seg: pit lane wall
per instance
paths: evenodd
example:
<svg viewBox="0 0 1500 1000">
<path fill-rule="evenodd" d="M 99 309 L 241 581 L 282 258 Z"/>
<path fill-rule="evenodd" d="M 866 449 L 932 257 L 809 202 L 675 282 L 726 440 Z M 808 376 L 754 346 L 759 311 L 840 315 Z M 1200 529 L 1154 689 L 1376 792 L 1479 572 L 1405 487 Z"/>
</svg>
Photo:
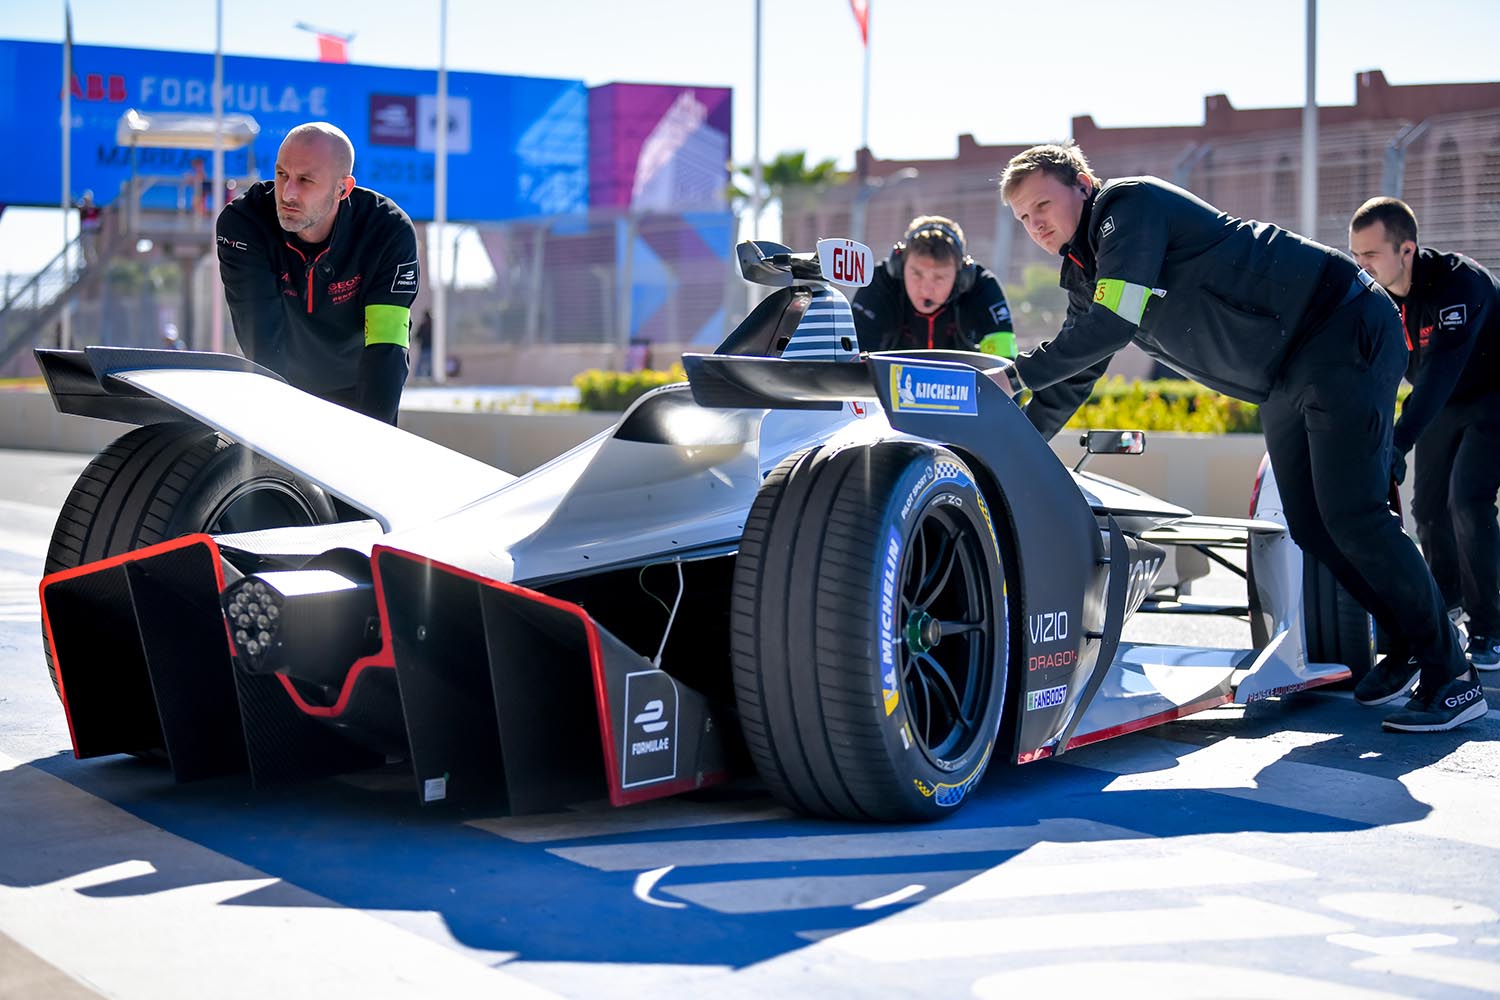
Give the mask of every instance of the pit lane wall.
<svg viewBox="0 0 1500 1000">
<path fill-rule="evenodd" d="M 1093 456 L 1086 467 L 1091 471 L 1114 478 L 1205 515 L 1247 517 L 1249 493 L 1265 446 L 1259 434 L 1205 435 L 1148 432 L 1146 453 L 1139 456 Z M 614 423 L 618 413 L 477 413 L 403 409 L 398 420 L 401 428 L 514 474 L 523 474 Z M 0 391 L 0 448 L 96 453 L 129 428 L 123 424 L 57 412 L 45 391 L 19 390 Z M 1052 442 L 1053 451 L 1071 467 L 1082 454 L 1077 431 L 1064 430 Z M 1403 487 L 1404 509 L 1410 511 L 1410 485 Z"/>
</svg>

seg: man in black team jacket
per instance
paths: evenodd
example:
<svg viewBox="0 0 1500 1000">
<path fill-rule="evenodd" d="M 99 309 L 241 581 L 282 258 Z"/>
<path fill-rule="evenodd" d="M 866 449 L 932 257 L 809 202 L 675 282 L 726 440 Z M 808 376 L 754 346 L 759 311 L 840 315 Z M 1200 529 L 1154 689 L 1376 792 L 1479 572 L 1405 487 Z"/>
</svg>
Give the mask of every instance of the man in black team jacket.
<svg viewBox="0 0 1500 1000">
<path fill-rule="evenodd" d="M 1500 488 L 1500 283 L 1486 270 L 1468 257 L 1418 246 L 1417 218 L 1405 203 L 1395 198 L 1372 198 L 1350 220 L 1350 252 L 1394 297 L 1402 316 L 1409 353 L 1407 376 L 1413 387 L 1393 430 L 1392 476 L 1399 484 L 1406 471 L 1405 454 L 1415 445 L 1413 514 L 1426 558 L 1448 607 L 1461 603 L 1470 618 L 1470 660 L 1481 670 L 1500 669 L 1500 531 L 1496 519 L 1496 495 Z"/>
<path fill-rule="evenodd" d="M 257 183 L 223 209 L 217 221 L 217 254 L 235 334 L 246 357 L 282 375 L 294 386 L 394 425 L 408 368 L 410 306 L 418 290 L 418 259 L 414 227 L 405 213 L 385 196 L 353 184 L 353 146 L 341 130 L 325 122 L 301 124 L 289 131 L 278 152 L 274 181 Z"/>
<path fill-rule="evenodd" d="M 1010 311 L 998 278 L 967 256 L 962 229 L 955 221 L 939 216 L 920 216 L 912 221 L 902 241 L 894 245 L 891 255 L 876 268 L 871 282 L 857 291 L 851 306 L 862 351 L 915 349 L 977 350 L 1013 358 L 1015 345 Z"/>
<path fill-rule="evenodd" d="M 1398 646 L 1359 682 L 1356 700 L 1381 705 L 1402 696 L 1420 673 L 1418 693 L 1382 724 L 1397 731 L 1446 730 L 1486 714 L 1483 690 L 1448 619 L 1429 569 L 1387 505 L 1395 391 L 1407 361 L 1397 310 L 1381 287 L 1343 254 L 1271 225 L 1229 217 L 1189 193 L 1153 177 L 1120 178 L 1101 185 L 1077 147 L 1049 145 L 1028 149 L 1011 160 L 1001 182 L 1002 194 L 1035 243 L 1063 257 L 1061 282 L 1071 295 L 1068 316 L 1057 338 L 1016 359 L 1012 388 L 1044 391 L 1027 412 L 1044 436 L 1053 434 L 1085 397 L 1115 351 L 1133 341 L 1151 355 L 1209 387 L 1259 404 L 1263 428 L 1292 536 L 1305 551 L 1321 560 L 1384 627 Z"/>
</svg>

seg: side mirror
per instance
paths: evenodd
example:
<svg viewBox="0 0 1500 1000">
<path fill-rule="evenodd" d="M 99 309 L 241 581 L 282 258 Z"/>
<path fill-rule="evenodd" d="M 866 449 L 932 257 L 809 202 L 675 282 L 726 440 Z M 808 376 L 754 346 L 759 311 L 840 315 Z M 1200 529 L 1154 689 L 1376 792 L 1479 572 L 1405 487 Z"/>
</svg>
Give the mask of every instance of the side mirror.
<svg viewBox="0 0 1500 1000">
<path fill-rule="evenodd" d="M 1095 430 L 1085 432 L 1080 438 L 1080 444 L 1084 446 L 1088 454 L 1114 454 L 1135 455 L 1142 454 L 1145 449 L 1145 432 L 1138 430 Z"/>
<path fill-rule="evenodd" d="M 1074 472 L 1081 471 L 1090 456 L 1095 454 L 1138 455 L 1145 451 L 1145 432 L 1140 430 L 1096 430 L 1083 433 L 1078 441 L 1085 449 L 1085 453 L 1073 468 Z"/>
</svg>

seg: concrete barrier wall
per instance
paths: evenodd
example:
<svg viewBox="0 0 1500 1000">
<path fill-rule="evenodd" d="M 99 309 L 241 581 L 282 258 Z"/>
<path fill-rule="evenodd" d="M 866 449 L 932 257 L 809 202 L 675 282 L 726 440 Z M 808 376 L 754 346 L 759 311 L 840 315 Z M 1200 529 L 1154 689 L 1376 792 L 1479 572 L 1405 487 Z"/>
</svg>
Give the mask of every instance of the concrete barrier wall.
<svg viewBox="0 0 1500 1000">
<path fill-rule="evenodd" d="M 1204 515 L 1246 517 L 1250 491 L 1264 448 L 1260 435 L 1212 435 L 1148 433 L 1146 453 L 1138 456 L 1092 456 L 1086 469 L 1125 482 Z M 406 430 L 514 474 L 523 474 L 613 424 L 618 415 L 597 413 L 504 414 L 402 410 L 399 424 Z M 9 448 L 94 453 L 131 428 L 124 424 L 57 413 L 45 391 L 0 391 L 0 448 Z M 1061 460 L 1071 466 L 1083 454 L 1076 431 L 1062 431 L 1051 444 Z M 1403 487 L 1405 510 L 1410 511 L 1410 486 Z"/>
</svg>

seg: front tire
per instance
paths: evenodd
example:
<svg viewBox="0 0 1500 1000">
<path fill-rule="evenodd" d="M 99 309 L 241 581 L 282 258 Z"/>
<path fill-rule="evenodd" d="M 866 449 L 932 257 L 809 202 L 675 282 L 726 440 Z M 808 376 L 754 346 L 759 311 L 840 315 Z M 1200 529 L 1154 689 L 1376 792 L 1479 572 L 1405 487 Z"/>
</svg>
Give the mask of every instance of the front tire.
<svg viewBox="0 0 1500 1000">
<path fill-rule="evenodd" d="M 217 534 L 274 527 L 334 523 L 338 518 L 332 501 L 320 487 L 197 423 L 165 423 L 137 427 L 110 444 L 86 466 L 61 508 L 47 552 L 43 572 L 51 574 L 187 534 L 202 532 Z M 55 691 L 58 686 L 52 652 L 44 632 L 44 652 Z"/>
<path fill-rule="evenodd" d="M 1002 557 L 989 510 L 970 470 L 945 449 L 909 442 L 885 442 L 866 448 L 814 449 L 790 457 L 768 476 L 748 516 L 734 577 L 731 602 L 733 675 L 745 738 L 758 771 L 775 797 L 801 812 L 832 818 L 893 821 L 932 820 L 951 813 L 978 783 L 993 755 L 1007 694 L 1009 627 Z"/>
</svg>

